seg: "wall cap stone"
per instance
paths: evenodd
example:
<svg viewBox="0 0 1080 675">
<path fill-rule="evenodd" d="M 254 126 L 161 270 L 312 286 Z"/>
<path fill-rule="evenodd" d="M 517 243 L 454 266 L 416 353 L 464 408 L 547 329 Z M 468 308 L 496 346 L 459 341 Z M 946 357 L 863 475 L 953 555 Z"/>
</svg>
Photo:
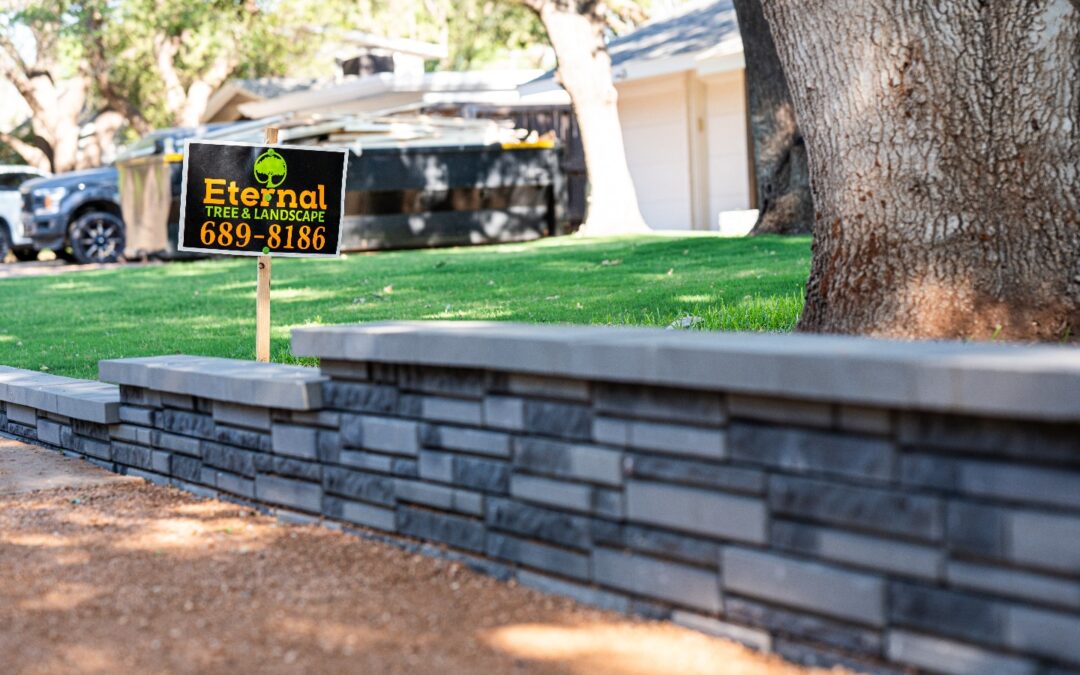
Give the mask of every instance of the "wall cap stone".
<svg viewBox="0 0 1080 675">
<path fill-rule="evenodd" d="M 1080 421 L 1080 350 L 1066 346 L 946 342 L 905 342 L 842 336 L 667 331 L 661 329 L 596 326 L 531 325 L 496 322 L 425 321 L 306 327 L 292 330 L 293 354 L 339 361 L 366 361 L 499 370 L 566 377 L 723 391 L 850 404 L 1055 421 Z"/>
<path fill-rule="evenodd" d="M 119 387 L 101 382 L 83 380 L 5 366 L 0 366 L 0 401 L 21 405 L 79 420 L 105 424 L 119 423 Z"/>
<path fill-rule="evenodd" d="M 100 378 L 106 382 L 247 405 L 296 410 L 313 410 L 322 407 L 322 384 L 328 380 L 318 370 L 306 367 L 232 359 L 183 355 L 171 355 L 99 361 Z"/>
</svg>

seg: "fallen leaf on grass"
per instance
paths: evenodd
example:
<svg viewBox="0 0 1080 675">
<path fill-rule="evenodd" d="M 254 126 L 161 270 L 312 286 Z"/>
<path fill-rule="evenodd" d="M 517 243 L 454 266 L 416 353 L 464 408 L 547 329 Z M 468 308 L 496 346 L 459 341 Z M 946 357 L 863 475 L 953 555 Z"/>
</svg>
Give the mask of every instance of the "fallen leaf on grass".
<svg viewBox="0 0 1080 675">
<path fill-rule="evenodd" d="M 619 265 L 623 262 L 622 259 L 606 259 L 599 263 L 603 266 L 615 266 Z"/>
</svg>

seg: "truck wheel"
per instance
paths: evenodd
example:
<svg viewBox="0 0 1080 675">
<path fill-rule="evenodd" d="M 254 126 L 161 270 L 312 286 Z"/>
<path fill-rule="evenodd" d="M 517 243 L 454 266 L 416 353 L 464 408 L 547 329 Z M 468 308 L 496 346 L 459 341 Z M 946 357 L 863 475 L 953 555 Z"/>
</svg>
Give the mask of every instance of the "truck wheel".
<svg viewBox="0 0 1080 675">
<path fill-rule="evenodd" d="M 124 224 L 119 218 L 107 212 L 97 211 L 84 214 L 73 223 L 69 232 L 69 239 L 74 259 L 80 264 L 116 262 L 122 254 L 124 247 Z"/>
<path fill-rule="evenodd" d="M 5 225 L 0 224 L 0 264 L 4 263 L 11 249 L 10 242 L 10 236 Z"/>
</svg>

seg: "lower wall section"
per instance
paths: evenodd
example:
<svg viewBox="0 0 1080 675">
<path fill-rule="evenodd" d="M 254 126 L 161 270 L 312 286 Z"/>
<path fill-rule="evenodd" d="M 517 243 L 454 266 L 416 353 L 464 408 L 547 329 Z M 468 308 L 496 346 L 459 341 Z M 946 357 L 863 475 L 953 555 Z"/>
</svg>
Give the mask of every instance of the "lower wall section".
<svg viewBox="0 0 1080 675">
<path fill-rule="evenodd" d="M 174 391 L 128 384 L 146 380 L 131 363 L 120 383 L 118 424 L 91 423 L 8 403 L 0 420 L 5 432 L 75 453 L 114 471 L 366 528 L 401 541 L 429 542 L 482 571 L 603 607 L 665 618 L 804 663 L 890 672 L 914 669 L 953 673 L 1023 673 L 1080 667 L 1080 425 L 1004 420 L 601 381 L 407 364 L 326 362 L 319 395 L 298 410 L 192 396 L 191 378 L 213 376 L 186 369 L 158 379 Z"/>
</svg>

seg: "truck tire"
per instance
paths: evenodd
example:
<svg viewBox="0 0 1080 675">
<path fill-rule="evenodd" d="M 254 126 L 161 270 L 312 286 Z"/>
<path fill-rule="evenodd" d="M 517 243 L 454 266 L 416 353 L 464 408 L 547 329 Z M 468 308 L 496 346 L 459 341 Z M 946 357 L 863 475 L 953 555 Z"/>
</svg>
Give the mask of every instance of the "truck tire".
<svg viewBox="0 0 1080 675">
<path fill-rule="evenodd" d="M 122 256 L 125 242 L 123 222 L 115 215 L 102 211 L 91 211 L 80 216 L 69 228 L 69 241 L 74 261 L 81 264 L 116 262 Z"/>
<path fill-rule="evenodd" d="M 4 263 L 11 249 L 10 242 L 10 236 L 6 226 L 0 220 L 0 264 Z"/>
</svg>

